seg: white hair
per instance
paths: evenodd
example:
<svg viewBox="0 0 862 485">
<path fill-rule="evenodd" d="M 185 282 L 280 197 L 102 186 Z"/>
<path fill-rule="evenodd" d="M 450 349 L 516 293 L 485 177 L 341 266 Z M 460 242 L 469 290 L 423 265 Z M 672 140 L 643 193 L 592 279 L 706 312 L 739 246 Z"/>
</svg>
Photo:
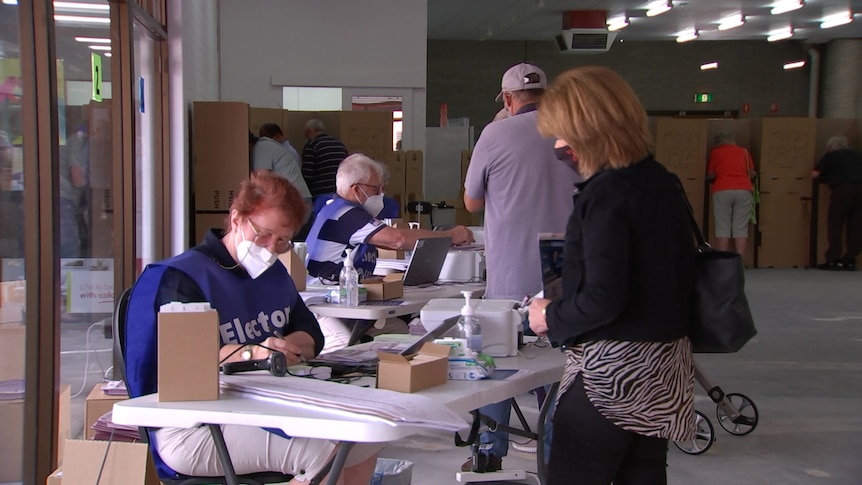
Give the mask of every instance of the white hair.
<svg viewBox="0 0 862 485">
<path fill-rule="evenodd" d="M 352 186 L 361 183 L 366 183 L 370 181 L 375 174 L 380 178 L 382 183 L 387 184 L 389 177 L 389 173 L 387 167 L 382 163 L 360 153 L 356 153 L 346 157 L 340 164 L 336 176 L 336 186 L 338 195 L 345 197 L 349 194 Z"/>
<path fill-rule="evenodd" d="M 838 135 L 831 137 L 828 141 L 827 145 L 827 149 L 838 149 L 847 148 L 848 144 L 848 141 L 846 137 L 842 135 Z"/>
<path fill-rule="evenodd" d="M 316 133 L 319 132 L 324 132 L 325 128 L 324 124 L 321 120 L 317 119 L 311 119 L 306 122 L 305 129 Z"/>
</svg>

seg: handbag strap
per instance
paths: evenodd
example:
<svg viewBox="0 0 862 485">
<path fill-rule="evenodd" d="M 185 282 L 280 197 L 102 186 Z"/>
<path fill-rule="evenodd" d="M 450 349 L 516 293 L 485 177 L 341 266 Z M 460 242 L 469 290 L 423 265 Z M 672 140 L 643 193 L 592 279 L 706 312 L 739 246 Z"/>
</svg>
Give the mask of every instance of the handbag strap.
<svg viewBox="0 0 862 485">
<path fill-rule="evenodd" d="M 710 247 L 710 246 L 705 239 L 702 231 L 696 220 L 693 210 L 681 181 L 677 175 L 676 178 L 678 187 L 682 198 L 686 206 L 693 233 L 696 239 L 699 248 L 702 247 Z"/>
</svg>

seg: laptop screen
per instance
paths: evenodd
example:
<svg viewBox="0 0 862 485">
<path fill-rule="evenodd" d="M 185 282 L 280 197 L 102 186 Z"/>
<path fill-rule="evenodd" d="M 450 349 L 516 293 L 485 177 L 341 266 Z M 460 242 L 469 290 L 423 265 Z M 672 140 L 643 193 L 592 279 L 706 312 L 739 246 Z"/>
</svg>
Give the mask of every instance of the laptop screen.
<svg viewBox="0 0 862 485">
<path fill-rule="evenodd" d="M 408 286 L 429 285 L 435 283 L 438 279 L 447 255 L 452 243 L 452 237 L 437 237 L 433 238 L 425 238 L 417 240 L 414 247 L 411 258 L 403 279 L 403 285 Z"/>
<path fill-rule="evenodd" d="M 551 299 L 558 299 L 562 294 L 562 274 L 563 252 L 565 243 L 563 234 L 540 234 L 539 239 L 539 247 L 542 270 L 543 286 L 544 298 Z"/>
</svg>

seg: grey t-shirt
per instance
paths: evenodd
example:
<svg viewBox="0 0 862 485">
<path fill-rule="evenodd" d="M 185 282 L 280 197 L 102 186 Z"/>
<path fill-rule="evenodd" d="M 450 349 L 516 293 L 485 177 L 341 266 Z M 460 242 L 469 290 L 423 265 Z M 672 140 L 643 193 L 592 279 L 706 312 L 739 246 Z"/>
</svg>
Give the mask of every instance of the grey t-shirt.
<svg viewBox="0 0 862 485">
<path fill-rule="evenodd" d="M 485 127 L 474 149 L 465 181 L 465 193 L 472 199 L 485 199 L 485 242 L 487 277 L 486 298 L 503 299 L 520 299 L 526 295 L 532 295 L 542 289 L 541 265 L 539 256 L 538 233 L 564 232 L 573 206 L 572 197 L 575 183 L 581 179 L 553 155 L 554 140 L 540 135 L 536 126 L 537 111 L 528 111 L 507 119 L 494 122 Z"/>
<path fill-rule="evenodd" d="M 302 175 L 299 161 L 294 158 L 289 151 L 279 143 L 267 137 L 261 137 L 254 146 L 252 150 L 252 171 L 265 169 L 270 170 L 291 182 L 296 187 L 303 198 L 310 200 L 311 195 L 306 183 Z"/>
</svg>

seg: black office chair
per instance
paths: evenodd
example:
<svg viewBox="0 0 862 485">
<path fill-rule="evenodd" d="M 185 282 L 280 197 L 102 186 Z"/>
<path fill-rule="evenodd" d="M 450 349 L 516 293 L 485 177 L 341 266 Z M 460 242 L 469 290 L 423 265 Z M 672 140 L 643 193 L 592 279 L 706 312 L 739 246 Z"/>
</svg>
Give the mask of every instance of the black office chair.
<svg viewBox="0 0 862 485">
<path fill-rule="evenodd" d="M 119 365 L 119 370 L 123 381 L 127 384 L 125 372 L 125 347 L 126 319 L 131 291 L 130 287 L 121 293 L 115 307 L 112 324 L 113 330 L 113 345 L 115 360 Z M 276 472 L 260 472 L 246 475 L 238 475 L 239 483 L 250 485 L 263 485 L 289 482 L 293 476 Z M 168 478 L 158 477 L 162 483 L 168 485 L 202 485 L 206 484 L 221 485 L 227 485 L 227 480 L 223 477 L 194 477 Z M 141 440 L 148 443 L 148 428 L 140 427 Z M 220 433 L 213 438 L 218 440 L 223 438 Z M 219 452 L 220 458 L 224 460 L 226 458 Z M 311 483 L 317 483 L 317 477 Z"/>
</svg>

